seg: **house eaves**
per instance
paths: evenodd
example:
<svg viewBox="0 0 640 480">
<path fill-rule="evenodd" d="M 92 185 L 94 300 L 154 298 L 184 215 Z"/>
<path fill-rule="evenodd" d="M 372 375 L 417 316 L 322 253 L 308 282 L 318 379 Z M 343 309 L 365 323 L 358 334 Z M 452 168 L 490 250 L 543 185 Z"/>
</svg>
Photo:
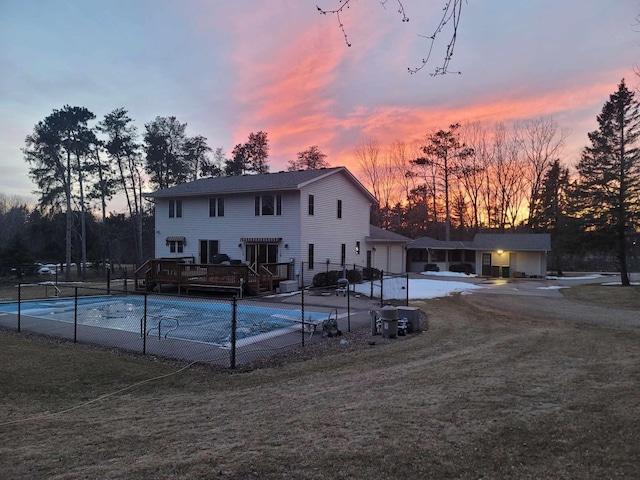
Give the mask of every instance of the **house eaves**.
<svg viewBox="0 0 640 480">
<path fill-rule="evenodd" d="M 411 242 L 411 239 L 387 230 L 377 227 L 373 225 L 370 225 L 370 235 L 365 237 L 365 240 L 370 243 L 400 243 L 405 244 Z"/>
</svg>

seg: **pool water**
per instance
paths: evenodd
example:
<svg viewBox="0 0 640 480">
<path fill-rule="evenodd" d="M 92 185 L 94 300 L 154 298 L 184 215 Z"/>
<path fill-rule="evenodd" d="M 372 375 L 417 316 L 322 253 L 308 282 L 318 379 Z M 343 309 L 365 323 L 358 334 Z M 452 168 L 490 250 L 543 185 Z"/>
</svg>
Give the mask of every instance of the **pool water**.
<svg viewBox="0 0 640 480">
<path fill-rule="evenodd" d="M 146 331 L 148 335 L 179 339 L 228 347 L 231 337 L 232 304 L 228 303 L 191 302 L 187 301 L 148 298 L 147 303 L 147 314 Z M 142 329 L 141 321 L 144 315 L 144 297 L 80 297 L 78 301 L 77 324 L 141 333 Z M 236 313 L 237 328 L 235 337 L 239 340 L 276 331 L 290 331 L 300 327 L 301 311 L 280 309 L 258 306 L 238 305 Z M 22 315 L 70 323 L 74 323 L 74 298 L 22 302 L 20 310 Z M 0 304 L 0 312 L 17 313 L 19 308 L 17 302 Z M 305 319 L 320 320 L 326 318 L 326 314 L 305 311 Z"/>
</svg>

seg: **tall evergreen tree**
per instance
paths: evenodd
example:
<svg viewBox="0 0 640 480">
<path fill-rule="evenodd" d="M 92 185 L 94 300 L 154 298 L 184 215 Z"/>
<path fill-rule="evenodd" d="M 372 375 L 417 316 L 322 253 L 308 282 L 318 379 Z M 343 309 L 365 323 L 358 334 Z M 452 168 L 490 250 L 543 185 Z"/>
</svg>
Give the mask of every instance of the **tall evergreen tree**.
<svg viewBox="0 0 640 480">
<path fill-rule="evenodd" d="M 269 152 L 269 141 L 266 132 L 260 131 L 257 133 L 250 133 L 247 143 L 241 144 L 237 144 L 232 151 L 232 158 L 226 161 L 224 169 L 226 175 L 241 175 L 247 173 L 256 173 L 260 174 L 269 172 L 269 166 L 267 161 Z"/>
<path fill-rule="evenodd" d="M 160 190 L 183 183 L 187 181 L 190 169 L 186 163 L 184 152 L 184 147 L 186 140 L 185 132 L 187 124 L 180 123 L 176 117 L 158 117 L 152 122 L 145 124 L 144 145 L 146 156 L 146 170 L 151 180 Z"/>
<path fill-rule="evenodd" d="M 96 116 L 85 107 L 71 107 L 66 105 L 60 110 L 56 110 L 35 126 L 32 134 L 28 135 L 25 141 L 26 146 L 23 150 L 26 161 L 31 164 L 29 174 L 38 186 L 40 195 L 39 205 L 56 207 L 64 200 L 66 215 L 66 245 L 65 254 L 66 264 L 70 265 L 71 261 L 73 222 L 72 202 L 74 189 L 78 184 L 73 174 L 75 171 L 82 178 L 81 172 L 83 168 L 81 158 L 90 149 L 87 145 L 89 138 L 87 134 L 88 122 Z M 70 281 L 69 268 L 65 268 L 65 280 Z M 81 209 L 85 200 L 81 197 Z"/>
<path fill-rule="evenodd" d="M 119 108 L 106 115 L 97 127 L 106 137 L 104 145 L 113 167 L 117 171 L 118 181 L 118 190 L 123 191 L 125 195 L 135 242 L 135 258 L 138 265 L 143 263 L 142 216 L 142 162 L 140 154 L 140 146 L 137 142 L 137 132 L 132 120 L 124 108 Z"/>
<path fill-rule="evenodd" d="M 309 147 L 308 149 L 297 153 L 297 160 L 290 160 L 287 169 L 288 171 L 305 170 L 314 170 L 329 167 L 329 164 L 326 160 L 327 155 L 320 151 L 318 146 L 314 145 Z"/>
<path fill-rule="evenodd" d="M 562 275 L 562 264 L 561 260 L 566 248 L 568 230 L 567 225 L 568 218 L 567 214 L 569 187 L 569 170 L 561 165 L 557 158 L 547 169 L 542 180 L 542 191 L 537 195 L 534 203 L 530 208 L 531 213 L 529 225 L 533 231 L 549 233 L 551 237 L 552 250 L 558 275 Z"/>
<path fill-rule="evenodd" d="M 629 90 L 623 79 L 616 90 L 604 105 L 597 119 L 599 128 L 589 134 L 590 146 L 585 147 L 577 168 L 579 176 L 576 192 L 576 199 L 581 210 L 580 215 L 583 219 L 587 230 L 594 230 L 609 237 L 615 249 L 621 274 L 622 285 L 630 286 L 627 266 L 628 236 L 636 232 L 640 224 L 640 153 L 638 142 L 640 135 L 640 105 L 633 92 Z"/>
</svg>

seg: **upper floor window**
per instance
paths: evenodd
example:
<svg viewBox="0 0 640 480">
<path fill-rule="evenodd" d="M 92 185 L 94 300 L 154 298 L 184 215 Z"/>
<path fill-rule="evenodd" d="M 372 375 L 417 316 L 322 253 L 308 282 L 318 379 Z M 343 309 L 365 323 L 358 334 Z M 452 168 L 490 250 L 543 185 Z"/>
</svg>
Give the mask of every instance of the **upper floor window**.
<svg viewBox="0 0 640 480">
<path fill-rule="evenodd" d="M 342 218 L 342 200 L 338 199 L 337 202 L 337 218 L 340 219 Z"/>
<path fill-rule="evenodd" d="M 169 218 L 181 218 L 182 216 L 182 200 L 180 199 L 172 199 L 170 200 L 169 201 Z"/>
<path fill-rule="evenodd" d="M 209 217 L 224 217 L 224 198 L 218 197 L 220 198 L 213 198 L 209 199 Z"/>
<path fill-rule="evenodd" d="M 308 195 L 308 215 L 313 216 L 314 214 L 314 195 Z"/>
<path fill-rule="evenodd" d="M 359 255 L 360 253 L 360 241 L 356 241 L 355 252 L 356 255 Z"/>
<path fill-rule="evenodd" d="M 282 215 L 282 200 L 281 195 L 262 195 L 260 196 L 255 196 L 254 203 L 254 212 L 255 216 L 265 216 Z"/>
</svg>

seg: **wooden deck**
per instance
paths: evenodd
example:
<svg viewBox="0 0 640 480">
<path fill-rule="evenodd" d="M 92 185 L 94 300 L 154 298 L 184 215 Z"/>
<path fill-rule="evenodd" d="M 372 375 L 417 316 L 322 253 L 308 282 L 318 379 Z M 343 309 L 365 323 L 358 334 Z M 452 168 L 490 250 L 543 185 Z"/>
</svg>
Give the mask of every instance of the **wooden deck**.
<svg viewBox="0 0 640 480">
<path fill-rule="evenodd" d="M 291 279 L 291 263 L 264 264 L 254 268 L 244 264 L 237 265 L 215 264 L 198 264 L 180 259 L 151 259 L 135 271 L 135 290 L 150 292 L 157 288 L 161 289 L 163 285 L 169 285 L 177 287 L 178 293 L 188 293 L 194 290 L 217 291 L 227 291 L 236 292 L 240 297 L 245 293 L 251 295 L 257 295 L 274 291 L 280 281 Z"/>
</svg>

